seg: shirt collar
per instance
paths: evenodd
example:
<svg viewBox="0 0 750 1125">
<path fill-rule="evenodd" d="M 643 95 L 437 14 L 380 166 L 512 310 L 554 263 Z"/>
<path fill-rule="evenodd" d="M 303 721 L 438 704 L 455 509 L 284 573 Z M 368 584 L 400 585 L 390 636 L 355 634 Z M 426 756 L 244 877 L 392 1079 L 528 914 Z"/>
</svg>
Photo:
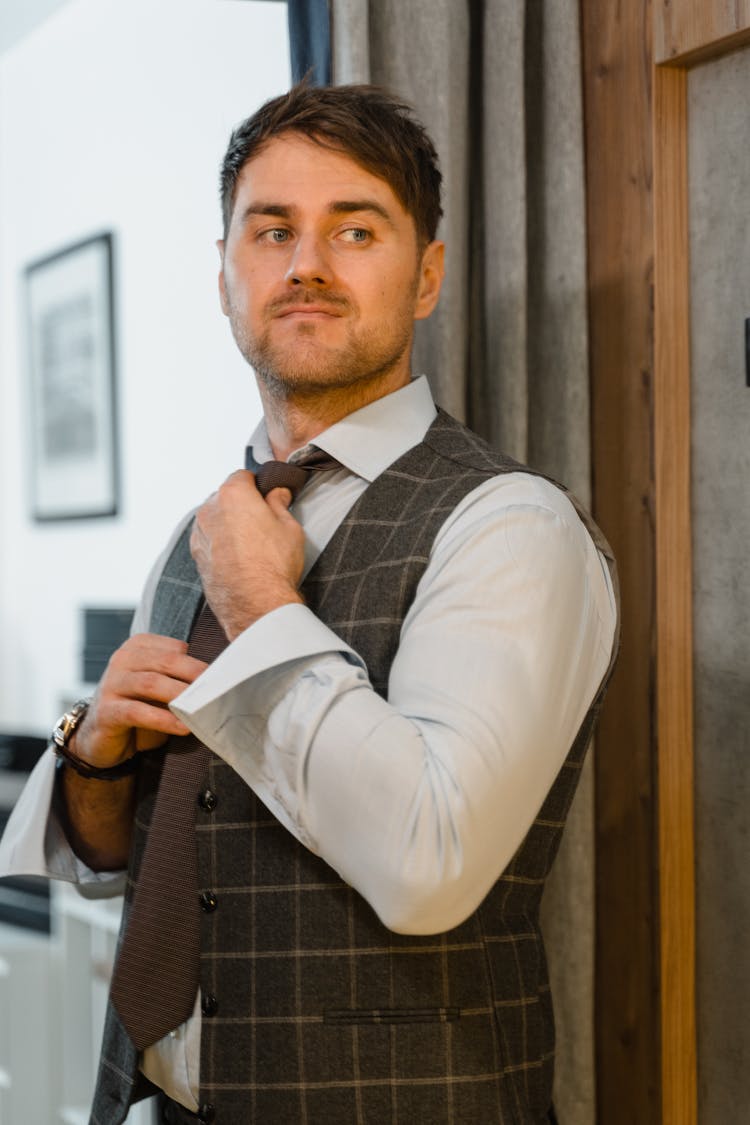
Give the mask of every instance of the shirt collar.
<svg viewBox="0 0 750 1125">
<path fill-rule="evenodd" d="M 380 475 L 388 466 L 421 441 L 436 415 L 436 410 L 427 379 L 422 374 L 405 386 L 355 411 L 316 436 L 311 444 L 325 451 L 352 472 L 370 482 Z M 248 446 L 247 467 L 252 469 L 273 458 L 264 418 L 252 433 Z M 300 451 L 294 451 L 289 458 L 293 460 Z"/>
</svg>

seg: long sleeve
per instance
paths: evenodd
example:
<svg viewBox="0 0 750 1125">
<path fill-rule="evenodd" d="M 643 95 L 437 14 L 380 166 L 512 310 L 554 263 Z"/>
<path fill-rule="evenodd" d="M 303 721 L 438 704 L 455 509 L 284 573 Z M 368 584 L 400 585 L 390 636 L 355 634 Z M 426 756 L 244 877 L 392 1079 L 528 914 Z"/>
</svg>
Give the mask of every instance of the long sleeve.
<svg viewBox="0 0 750 1125">
<path fill-rule="evenodd" d="M 553 485 L 525 474 L 508 474 L 480 487 L 466 499 L 442 528 L 402 630 L 386 701 L 373 691 L 361 660 L 304 606 L 287 606 L 266 616 L 241 635 L 213 665 L 173 703 L 173 708 L 196 733 L 230 764 L 295 836 L 329 863 L 368 900 L 386 925 L 399 932 L 436 933 L 458 924 L 475 909 L 515 852 L 549 790 L 608 666 L 615 626 L 614 599 L 603 563 L 568 500 Z"/>
<path fill-rule="evenodd" d="M 68 842 L 57 810 L 55 789 L 56 763 L 52 750 L 48 748 L 37 763 L 16 804 L 0 841 L 0 876 L 35 875 L 77 884 L 82 894 L 90 898 L 113 896 L 122 893 L 125 883 L 125 872 L 93 872 L 76 855 Z"/>
<path fill-rule="evenodd" d="M 35 875 L 75 883 L 86 898 L 112 896 L 122 893 L 125 883 L 125 872 L 94 872 L 79 859 L 68 842 L 57 807 L 55 782 L 57 761 L 49 747 L 38 762 L 16 804 L 0 841 L 0 876 Z M 179 523 L 149 574 L 132 626 L 132 632 L 147 631 L 155 589 L 164 563 L 192 513 Z"/>
</svg>

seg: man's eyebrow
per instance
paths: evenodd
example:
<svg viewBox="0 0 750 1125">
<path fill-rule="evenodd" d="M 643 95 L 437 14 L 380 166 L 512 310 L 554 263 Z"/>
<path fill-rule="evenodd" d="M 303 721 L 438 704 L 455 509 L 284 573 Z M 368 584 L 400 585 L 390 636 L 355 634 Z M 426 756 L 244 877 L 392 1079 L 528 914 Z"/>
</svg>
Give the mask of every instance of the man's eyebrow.
<svg viewBox="0 0 750 1125">
<path fill-rule="evenodd" d="M 394 226 L 393 218 L 386 208 L 376 200 L 370 199 L 336 200 L 329 205 L 328 210 L 331 215 L 352 214 L 367 212 L 374 213 L 390 225 Z M 268 216 L 289 219 L 293 218 L 298 209 L 293 205 L 258 201 L 249 203 L 243 212 L 241 222 L 245 222 L 253 216 Z"/>
<path fill-rule="evenodd" d="M 251 202 L 244 210 L 242 214 L 242 222 L 255 215 L 288 218 L 294 213 L 295 208 L 287 205 L 262 202 Z"/>
<path fill-rule="evenodd" d="M 336 201 L 329 206 L 329 212 L 332 214 L 348 214 L 362 212 L 370 212 L 375 214 L 382 218 L 390 225 L 394 225 L 393 218 L 386 208 L 381 204 L 375 200 L 369 199 L 361 199 L 357 200 L 348 200 Z"/>
</svg>

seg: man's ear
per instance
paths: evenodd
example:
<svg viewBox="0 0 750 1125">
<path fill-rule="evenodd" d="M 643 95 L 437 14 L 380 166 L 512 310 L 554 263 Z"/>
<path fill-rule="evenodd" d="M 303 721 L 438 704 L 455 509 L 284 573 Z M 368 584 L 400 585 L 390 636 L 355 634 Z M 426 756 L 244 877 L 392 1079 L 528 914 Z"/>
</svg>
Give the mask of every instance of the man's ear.
<svg viewBox="0 0 750 1125">
<path fill-rule="evenodd" d="M 422 255 L 414 316 L 415 319 L 425 319 L 431 314 L 437 304 L 444 276 L 444 258 L 445 244 L 441 241 L 435 240 L 428 244 Z"/>
<path fill-rule="evenodd" d="M 221 307 L 225 316 L 229 316 L 229 307 L 227 297 L 224 273 L 224 260 L 225 244 L 223 239 L 220 239 L 215 242 L 220 255 L 221 266 L 218 278 Z"/>
</svg>

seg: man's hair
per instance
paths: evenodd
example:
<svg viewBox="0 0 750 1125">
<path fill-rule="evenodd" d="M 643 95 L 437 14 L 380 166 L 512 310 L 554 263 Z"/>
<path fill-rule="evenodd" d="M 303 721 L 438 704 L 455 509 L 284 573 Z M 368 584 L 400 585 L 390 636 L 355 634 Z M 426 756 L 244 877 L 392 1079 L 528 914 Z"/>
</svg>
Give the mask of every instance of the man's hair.
<svg viewBox="0 0 750 1125">
<path fill-rule="evenodd" d="M 379 87 L 363 85 L 316 87 L 302 81 L 286 93 L 267 102 L 233 131 L 221 168 L 220 187 L 225 239 L 229 230 L 239 176 L 244 166 L 271 139 L 290 133 L 297 133 L 324 147 L 347 155 L 372 174 L 386 181 L 415 223 L 420 244 L 425 245 L 434 239 L 442 211 L 440 195 L 442 177 L 434 144 L 410 107 Z"/>
</svg>

